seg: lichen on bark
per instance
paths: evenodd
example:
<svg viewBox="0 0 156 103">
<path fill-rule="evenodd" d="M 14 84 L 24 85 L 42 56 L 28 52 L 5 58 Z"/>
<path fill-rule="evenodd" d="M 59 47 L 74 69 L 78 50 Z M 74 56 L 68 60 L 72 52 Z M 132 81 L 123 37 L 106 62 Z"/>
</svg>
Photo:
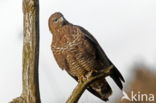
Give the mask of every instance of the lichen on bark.
<svg viewBox="0 0 156 103">
<path fill-rule="evenodd" d="M 24 13 L 23 19 L 24 17 L 23 22 L 24 26 L 23 31 L 24 36 L 23 45 L 23 69 L 22 76 L 23 88 L 21 96 L 14 99 L 10 102 L 8 103 L 40 103 L 40 95 L 39 88 L 38 71 L 39 53 L 39 0 L 23 0 L 23 15 Z"/>
</svg>

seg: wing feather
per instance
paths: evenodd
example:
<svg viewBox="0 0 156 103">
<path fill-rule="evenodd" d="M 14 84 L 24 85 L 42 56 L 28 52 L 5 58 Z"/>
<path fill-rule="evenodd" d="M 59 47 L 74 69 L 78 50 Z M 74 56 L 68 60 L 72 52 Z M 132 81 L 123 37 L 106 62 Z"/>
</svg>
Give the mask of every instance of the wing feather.
<svg viewBox="0 0 156 103">
<path fill-rule="evenodd" d="M 100 46 L 98 42 L 88 31 L 83 28 L 79 26 L 78 26 L 82 32 L 83 32 L 86 37 L 93 45 L 96 50 L 96 54 L 98 58 L 102 60 L 105 66 L 109 66 L 114 64 L 108 59 L 108 58 L 103 50 Z M 110 75 L 111 77 L 118 86 L 121 90 L 123 87 L 122 82 L 121 81 L 125 82 L 124 78 L 123 77 L 116 67 L 114 65 L 114 69 L 113 67 L 112 71 Z"/>
</svg>

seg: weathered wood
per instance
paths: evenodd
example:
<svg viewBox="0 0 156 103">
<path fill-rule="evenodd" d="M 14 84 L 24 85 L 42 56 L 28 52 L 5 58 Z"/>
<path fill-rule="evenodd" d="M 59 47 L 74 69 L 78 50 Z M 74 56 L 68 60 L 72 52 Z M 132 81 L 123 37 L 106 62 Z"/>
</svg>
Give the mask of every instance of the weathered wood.
<svg viewBox="0 0 156 103">
<path fill-rule="evenodd" d="M 74 90 L 73 91 L 71 95 L 66 102 L 67 103 L 77 103 L 83 93 L 89 84 L 102 77 L 105 77 L 109 75 L 111 70 L 113 67 L 112 65 L 110 66 L 107 68 L 106 68 L 102 71 L 101 72 L 94 76 L 89 77 L 88 79 L 83 82 L 78 83 Z"/>
<path fill-rule="evenodd" d="M 21 96 L 15 99 L 11 102 L 9 103 L 40 103 L 39 83 L 38 76 L 38 71 L 39 53 L 39 0 L 23 0 L 23 3 L 24 23 L 23 27 L 24 25 L 23 31 L 24 35 L 23 48 L 23 71 L 22 75 L 23 89 Z"/>
</svg>

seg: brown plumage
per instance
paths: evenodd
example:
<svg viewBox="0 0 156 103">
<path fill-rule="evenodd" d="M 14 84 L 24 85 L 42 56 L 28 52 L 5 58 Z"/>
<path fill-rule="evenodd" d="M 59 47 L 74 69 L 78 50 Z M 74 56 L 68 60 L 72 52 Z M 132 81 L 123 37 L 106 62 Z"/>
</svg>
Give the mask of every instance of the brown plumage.
<svg viewBox="0 0 156 103">
<path fill-rule="evenodd" d="M 88 31 L 81 27 L 76 25 L 74 25 L 68 22 L 61 13 L 57 12 L 56 11 L 49 19 L 49 28 L 52 34 L 53 34 L 52 45 L 51 45 L 54 56 L 60 68 L 67 71 L 70 75 L 78 81 L 80 82 L 87 78 L 89 76 L 93 74 L 91 73 L 97 72 L 111 65 L 112 65 L 111 61 L 109 60 L 102 49 L 99 44 L 96 40 Z M 107 101 L 109 96 L 113 93 L 112 92 L 111 88 L 105 79 L 106 78 L 102 78 L 98 80 L 89 85 L 87 89 L 92 93 L 101 99 L 105 101 Z M 121 80 L 122 81 L 124 82 L 124 79 L 120 73 L 115 66 L 112 70 L 110 75 L 115 82 L 121 90 L 123 87 Z"/>
</svg>

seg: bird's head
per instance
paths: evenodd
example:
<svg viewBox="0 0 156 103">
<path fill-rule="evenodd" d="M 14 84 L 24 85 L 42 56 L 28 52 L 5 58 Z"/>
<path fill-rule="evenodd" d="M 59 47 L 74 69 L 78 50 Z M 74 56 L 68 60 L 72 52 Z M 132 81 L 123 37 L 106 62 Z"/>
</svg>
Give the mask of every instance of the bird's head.
<svg viewBox="0 0 156 103">
<path fill-rule="evenodd" d="M 51 32 L 60 28 L 66 24 L 68 23 L 65 19 L 63 15 L 59 12 L 55 12 L 57 13 L 52 14 L 49 19 L 49 28 L 51 31 Z"/>
</svg>

